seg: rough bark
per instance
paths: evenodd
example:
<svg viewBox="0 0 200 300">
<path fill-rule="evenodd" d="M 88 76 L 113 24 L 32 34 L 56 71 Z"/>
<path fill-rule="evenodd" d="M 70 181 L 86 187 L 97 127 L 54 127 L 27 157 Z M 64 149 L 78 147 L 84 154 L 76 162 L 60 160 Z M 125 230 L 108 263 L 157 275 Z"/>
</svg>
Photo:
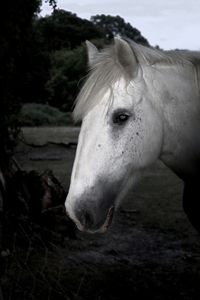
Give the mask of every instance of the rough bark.
<svg viewBox="0 0 200 300">
<path fill-rule="evenodd" d="M 40 225 L 65 236 L 75 236 L 75 228 L 73 224 L 66 214 L 64 204 L 66 197 L 66 193 L 59 181 L 57 179 L 49 169 L 41 174 L 36 171 L 27 172 L 21 169 L 16 160 L 12 158 L 4 169 L 0 168 L 0 250 L 2 245 L 3 233 L 3 225 L 2 223 L 3 217 L 9 219 L 9 216 L 14 217 L 17 223 L 17 218 L 26 217 L 26 219 L 30 219 L 30 222 L 34 222 Z"/>
</svg>

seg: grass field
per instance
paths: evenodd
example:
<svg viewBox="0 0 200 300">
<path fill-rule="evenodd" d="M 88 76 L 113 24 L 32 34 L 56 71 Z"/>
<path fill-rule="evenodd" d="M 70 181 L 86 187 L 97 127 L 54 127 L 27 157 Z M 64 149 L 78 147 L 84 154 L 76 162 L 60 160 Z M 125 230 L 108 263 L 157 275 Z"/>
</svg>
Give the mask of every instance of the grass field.
<svg viewBox="0 0 200 300">
<path fill-rule="evenodd" d="M 145 172 L 142 180 L 130 191 L 121 207 L 115 216 L 113 224 L 107 233 L 103 235 L 98 234 L 92 235 L 77 232 L 77 239 L 65 239 L 62 245 L 52 244 L 51 251 L 40 241 L 36 238 L 38 247 L 34 247 L 32 239 L 30 248 L 30 241 L 23 252 L 21 245 L 12 257 L 17 274 L 11 274 L 7 271 L 7 279 L 4 290 L 7 299 L 12 300 L 46 299 L 114 300 L 166 299 L 175 300 L 195 300 L 200 299 L 200 238 L 187 219 L 182 208 L 182 195 L 183 183 L 159 161 Z M 21 142 L 17 149 L 17 159 L 23 168 L 27 170 L 36 169 L 40 171 L 51 168 L 67 190 L 69 185 L 71 170 L 75 153 L 75 146 L 69 147 L 69 143 L 77 141 L 78 128 L 61 128 L 23 128 L 25 144 Z"/>
</svg>

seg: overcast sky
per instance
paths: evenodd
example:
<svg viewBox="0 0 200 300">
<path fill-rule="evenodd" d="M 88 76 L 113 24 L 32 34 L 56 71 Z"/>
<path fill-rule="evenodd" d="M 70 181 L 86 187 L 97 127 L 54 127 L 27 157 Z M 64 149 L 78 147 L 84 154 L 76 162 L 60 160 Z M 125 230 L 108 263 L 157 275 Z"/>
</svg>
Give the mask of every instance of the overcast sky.
<svg viewBox="0 0 200 300">
<path fill-rule="evenodd" d="M 126 22 L 130 22 L 132 26 L 138 29 L 142 34 L 153 46 L 158 45 L 164 49 L 173 49 L 177 48 L 182 49 L 187 49 L 200 50 L 200 0 L 119 0 L 79 0 L 75 1 L 71 0 L 57 0 L 58 8 L 67 10 L 76 13 L 79 17 L 89 19 L 92 15 L 101 14 L 120 15 Z M 50 14 L 52 9 L 46 4 L 43 5 L 42 15 Z"/>
</svg>

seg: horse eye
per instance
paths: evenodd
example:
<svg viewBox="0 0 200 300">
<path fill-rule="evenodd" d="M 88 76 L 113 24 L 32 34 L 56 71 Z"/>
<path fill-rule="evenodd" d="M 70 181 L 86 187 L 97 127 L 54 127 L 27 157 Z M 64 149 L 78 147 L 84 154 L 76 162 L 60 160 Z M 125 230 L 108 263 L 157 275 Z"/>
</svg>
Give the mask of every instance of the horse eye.
<svg viewBox="0 0 200 300">
<path fill-rule="evenodd" d="M 113 123 L 120 125 L 124 124 L 128 119 L 129 117 L 129 115 L 125 113 L 117 113 L 119 114 L 115 114 L 113 117 Z"/>
</svg>

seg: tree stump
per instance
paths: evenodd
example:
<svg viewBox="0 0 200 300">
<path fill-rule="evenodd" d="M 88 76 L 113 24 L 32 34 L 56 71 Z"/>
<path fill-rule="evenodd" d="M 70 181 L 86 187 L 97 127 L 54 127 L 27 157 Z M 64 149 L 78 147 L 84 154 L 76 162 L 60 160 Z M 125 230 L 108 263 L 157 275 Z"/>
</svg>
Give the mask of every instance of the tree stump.
<svg viewBox="0 0 200 300">
<path fill-rule="evenodd" d="M 6 169 L 0 169 L 0 248 L 1 248 L 3 236 L 3 227 L 2 220 L 5 215 L 10 216 L 15 218 L 15 222 L 17 222 L 17 218 L 25 217 L 32 222 L 56 232 L 64 236 L 75 237 L 75 227 L 73 223 L 69 218 L 66 213 L 64 205 L 66 197 L 66 192 L 58 180 L 50 170 L 44 171 L 42 174 L 35 171 L 26 172 L 20 168 L 15 159 L 12 159 Z"/>
</svg>

